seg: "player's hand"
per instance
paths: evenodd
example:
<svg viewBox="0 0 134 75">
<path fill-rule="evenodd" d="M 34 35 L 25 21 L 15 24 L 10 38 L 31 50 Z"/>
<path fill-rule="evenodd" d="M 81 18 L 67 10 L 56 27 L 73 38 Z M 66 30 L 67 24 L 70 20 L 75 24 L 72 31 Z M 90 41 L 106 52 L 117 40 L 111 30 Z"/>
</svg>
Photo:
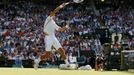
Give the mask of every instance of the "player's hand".
<svg viewBox="0 0 134 75">
<path fill-rule="evenodd" d="M 65 2 L 67 3 L 63 3 L 60 5 L 62 8 L 69 4 L 69 2 Z"/>
<path fill-rule="evenodd" d="M 50 35 L 46 32 L 44 32 L 42 33 L 46 36 Z"/>
<path fill-rule="evenodd" d="M 70 24 L 68 21 L 66 24 L 66 28 L 67 28 L 71 25 Z"/>
</svg>

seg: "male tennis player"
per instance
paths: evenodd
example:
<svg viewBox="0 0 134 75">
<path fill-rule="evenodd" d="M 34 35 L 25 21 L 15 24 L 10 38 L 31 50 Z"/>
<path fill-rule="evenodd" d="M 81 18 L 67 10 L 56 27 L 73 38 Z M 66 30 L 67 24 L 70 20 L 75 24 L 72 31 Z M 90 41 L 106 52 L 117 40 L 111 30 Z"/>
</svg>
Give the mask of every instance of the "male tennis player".
<svg viewBox="0 0 134 75">
<path fill-rule="evenodd" d="M 44 25 L 44 31 L 43 29 L 45 36 L 45 46 L 46 44 L 45 48 L 45 52 L 44 52 L 42 56 L 41 54 L 41 60 L 46 60 L 50 58 L 51 56 L 51 49 L 52 45 L 57 51 L 58 49 L 58 51 L 61 55 L 62 56 L 62 60 L 64 60 L 66 64 L 68 64 L 68 60 L 67 62 L 65 52 L 61 45 L 57 39 L 55 35 L 55 31 L 57 31 L 55 30 L 63 32 L 64 31 L 69 27 L 69 23 L 66 23 L 68 24 L 64 27 L 62 27 L 62 28 L 57 25 L 54 20 L 55 16 L 55 14 L 59 12 L 59 10 L 63 8 L 65 6 L 69 4 L 70 3 L 64 3 L 59 6 L 52 12 L 50 14 L 47 18 Z"/>
</svg>

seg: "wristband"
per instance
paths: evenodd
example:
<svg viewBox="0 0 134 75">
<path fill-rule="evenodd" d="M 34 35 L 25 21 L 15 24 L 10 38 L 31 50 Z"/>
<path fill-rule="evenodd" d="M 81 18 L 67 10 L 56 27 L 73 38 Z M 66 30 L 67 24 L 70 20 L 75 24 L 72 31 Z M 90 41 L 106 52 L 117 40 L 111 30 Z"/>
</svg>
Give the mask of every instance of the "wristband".
<svg viewBox="0 0 134 75">
<path fill-rule="evenodd" d="M 68 28 L 70 26 L 67 25 L 64 27 Z"/>
<path fill-rule="evenodd" d="M 58 6 L 61 8 L 63 8 L 63 5 Z"/>
</svg>

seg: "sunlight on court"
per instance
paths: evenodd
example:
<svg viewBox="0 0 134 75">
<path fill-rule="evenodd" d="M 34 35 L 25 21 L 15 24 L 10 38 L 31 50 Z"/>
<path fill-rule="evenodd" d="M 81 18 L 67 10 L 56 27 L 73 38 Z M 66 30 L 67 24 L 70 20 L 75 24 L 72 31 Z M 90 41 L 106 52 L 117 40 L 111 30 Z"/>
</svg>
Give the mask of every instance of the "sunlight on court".
<svg viewBox="0 0 134 75">
<path fill-rule="evenodd" d="M 101 71 L 96 71 L 92 70 L 92 71 L 78 70 L 66 70 L 52 69 L 40 69 L 36 70 L 31 68 L 0 68 L 0 75 L 134 75 L 134 72 L 128 72 L 122 71 L 124 72 L 120 71 L 105 71 L 99 72 Z"/>
</svg>

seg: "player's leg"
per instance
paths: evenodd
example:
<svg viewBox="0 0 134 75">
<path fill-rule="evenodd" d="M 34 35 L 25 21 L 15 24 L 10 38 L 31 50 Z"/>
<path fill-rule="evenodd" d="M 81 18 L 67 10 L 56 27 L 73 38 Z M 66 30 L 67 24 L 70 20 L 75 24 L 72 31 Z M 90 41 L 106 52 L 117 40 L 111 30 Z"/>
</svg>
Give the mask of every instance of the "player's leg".
<svg viewBox="0 0 134 75">
<path fill-rule="evenodd" d="M 65 51 L 64 49 L 60 47 L 59 49 L 58 47 L 58 50 L 62 57 L 62 60 L 66 61 L 65 62 L 65 64 L 69 64 L 68 60 L 66 56 Z"/>
<path fill-rule="evenodd" d="M 37 58 L 33 60 L 35 61 L 32 62 L 34 62 L 33 66 L 35 69 L 36 71 L 38 69 L 40 61 L 41 60 Z"/>
<path fill-rule="evenodd" d="M 41 55 L 40 59 L 45 61 L 51 58 L 51 51 L 46 51 Z"/>
<path fill-rule="evenodd" d="M 40 59 L 45 61 L 51 58 L 51 52 L 52 42 L 51 38 L 47 37 L 49 38 L 45 38 L 45 52 L 41 55 Z"/>
<path fill-rule="evenodd" d="M 66 59 L 66 55 L 64 50 L 61 46 L 59 49 L 58 47 L 58 51 L 61 55 L 62 57 L 62 60 L 65 60 Z"/>
<path fill-rule="evenodd" d="M 53 45 L 56 49 L 57 51 L 58 49 L 58 51 L 61 55 L 62 56 L 62 60 L 64 60 L 66 64 L 69 64 L 66 56 L 65 51 L 62 47 L 58 40 L 55 38 L 53 42 L 54 42 Z"/>
</svg>

